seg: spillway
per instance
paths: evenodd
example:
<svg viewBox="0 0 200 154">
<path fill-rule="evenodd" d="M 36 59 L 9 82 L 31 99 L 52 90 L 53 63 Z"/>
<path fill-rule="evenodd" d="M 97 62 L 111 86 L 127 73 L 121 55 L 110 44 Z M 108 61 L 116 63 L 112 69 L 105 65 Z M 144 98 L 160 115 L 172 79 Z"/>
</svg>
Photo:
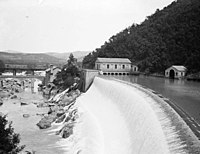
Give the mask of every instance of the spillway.
<svg viewBox="0 0 200 154">
<path fill-rule="evenodd" d="M 162 154 L 177 153 L 181 154 L 188 153 L 199 152 L 199 141 L 197 138 L 178 114 L 162 99 L 138 85 L 126 83 L 121 81 L 111 80 L 96 77 L 88 91 L 80 96 L 77 100 L 77 104 L 81 111 L 81 125 L 79 125 L 79 144 L 75 145 L 81 150 L 76 150 L 76 153 L 83 154 L 157 154 Z"/>
</svg>

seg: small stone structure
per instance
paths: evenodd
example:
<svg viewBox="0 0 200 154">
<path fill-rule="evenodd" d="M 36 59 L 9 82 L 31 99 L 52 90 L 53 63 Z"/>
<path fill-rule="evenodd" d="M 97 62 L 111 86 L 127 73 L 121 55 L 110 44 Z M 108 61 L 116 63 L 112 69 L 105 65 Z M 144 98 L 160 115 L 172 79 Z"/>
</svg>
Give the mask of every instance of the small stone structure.
<svg viewBox="0 0 200 154">
<path fill-rule="evenodd" d="M 50 82 L 51 84 L 56 77 L 56 74 L 62 70 L 58 67 L 53 65 L 51 65 L 49 66 L 51 67 L 44 71 L 46 72 L 45 79 L 45 85 L 46 85 Z"/>
<path fill-rule="evenodd" d="M 165 70 L 165 77 L 172 78 L 177 78 L 175 79 L 184 78 L 185 77 L 187 69 L 185 68 L 187 67 L 182 66 L 172 65 L 172 66 Z"/>
<path fill-rule="evenodd" d="M 82 89 L 83 92 L 86 92 L 92 83 L 95 77 L 96 76 L 100 75 L 100 71 L 98 70 L 87 69 L 83 69 L 82 72 L 82 76 L 81 74 L 83 82 Z"/>
</svg>

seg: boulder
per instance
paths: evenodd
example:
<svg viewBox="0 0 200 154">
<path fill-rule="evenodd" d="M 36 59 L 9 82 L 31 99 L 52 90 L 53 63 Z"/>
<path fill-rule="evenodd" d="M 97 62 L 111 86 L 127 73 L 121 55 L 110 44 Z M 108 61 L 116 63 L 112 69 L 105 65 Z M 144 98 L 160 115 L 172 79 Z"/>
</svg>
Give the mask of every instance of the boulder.
<svg viewBox="0 0 200 154">
<path fill-rule="evenodd" d="M 59 117 L 56 121 L 56 123 L 61 123 L 66 117 L 66 115 L 64 113 L 63 115 Z"/>
<path fill-rule="evenodd" d="M 0 97 L 0 106 L 3 105 L 3 101 Z"/>
<path fill-rule="evenodd" d="M 13 95 L 9 98 L 12 99 L 16 99 L 17 97 L 17 95 Z"/>
<path fill-rule="evenodd" d="M 74 123 L 68 123 L 64 125 L 60 130 L 56 132 L 56 135 L 62 134 L 60 135 L 64 138 L 67 138 L 74 133 L 73 132 Z"/>
<path fill-rule="evenodd" d="M 73 100 L 73 97 L 65 95 L 62 100 L 61 100 L 59 104 L 65 105 L 69 105 Z"/>
<path fill-rule="evenodd" d="M 23 114 L 23 117 L 26 118 L 30 117 L 30 115 L 28 114 Z"/>
<path fill-rule="evenodd" d="M 60 109 L 62 110 L 58 110 L 57 113 L 57 117 L 58 117 L 62 116 L 65 112 L 64 113 L 64 109 Z"/>
<path fill-rule="evenodd" d="M 21 102 L 21 106 L 25 105 L 29 105 L 27 103 L 23 102 Z"/>
<path fill-rule="evenodd" d="M 38 124 L 37 122 L 37 126 L 41 129 L 45 129 L 51 127 L 51 122 L 46 120 L 40 120 Z"/>
<path fill-rule="evenodd" d="M 45 129 L 51 127 L 51 123 L 55 121 L 57 117 L 55 112 L 54 112 L 50 114 L 49 115 L 42 118 L 39 122 L 38 124 L 37 122 L 37 126 L 41 129 Z"/>
<path fill-rule="evenodd" d="M 66 128 L 63 130 L 62 137 L 64 138 L 68 138 L 72 133 L 73 135 L 73 127 L 71 128 Z"/>
</svg>

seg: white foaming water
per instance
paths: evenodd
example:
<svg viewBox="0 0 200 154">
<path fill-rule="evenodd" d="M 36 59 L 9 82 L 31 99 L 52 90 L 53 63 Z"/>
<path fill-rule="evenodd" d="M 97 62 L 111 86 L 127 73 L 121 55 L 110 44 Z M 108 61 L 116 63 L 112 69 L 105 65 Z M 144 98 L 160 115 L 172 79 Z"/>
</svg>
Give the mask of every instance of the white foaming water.
<svg viewBox="0 0 200 154">
<path fill-rule="evenodd" d="M 79 110 L 80 116 L 79 121 L 75 127 L 73 136 L 71 140 L 74 144 L 64 142 L 69 145 L 68 152 L 71 154 L 148 154 L 166 154 L 173 153 L 184 154 L 189 153 L 187 144 L 180 136 L 180 132 L 174 124 L 174 121 L 178 125 L 182 125 L 184 129 L 184 134 L 187 133 L 195 139 L 189 143 L 199 143 L 197 139 L 186 124 L 180 117 L 167 103 L 163 103 L 152 95 L 148 91 L 137 85 L 130 85 L 121 81 L 107 80 L 96 77 L 92 85 L 88 91 L 80 96 L 76 101 L 76 104 Z"/>
<path fill-rule="evenodd" d="M 81 154 L 125 154 L 144 153 L 161 154 L 170 153 L 166 139 L 163 131 L 156 115 L 152 109 L 149 103 L 145 100 L 144 95 L 141 95 L 136 88 L 131 88 L 128 86 L 115 81 L 111 81 L 98 78 L 95 78 L 94 82 L 89 90 L 83 95 L 77 99 L 77 104 L 84 110 L 83 115 L 84 117 L 82 123 L 82 131 L 81 135 L 82 141 L 82 148 Z"/>
</svg>

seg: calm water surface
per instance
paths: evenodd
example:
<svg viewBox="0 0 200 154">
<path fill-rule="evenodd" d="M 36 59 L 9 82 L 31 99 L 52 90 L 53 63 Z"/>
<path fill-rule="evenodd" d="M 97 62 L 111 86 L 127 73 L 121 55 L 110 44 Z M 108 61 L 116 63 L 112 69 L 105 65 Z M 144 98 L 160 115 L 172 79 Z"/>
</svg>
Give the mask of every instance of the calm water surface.
<svg viewBox="0 0 200 154">
<path fill-rule="evenodd" d="M 192 117 L 200 124 L 200 82 L 196 82 L 183 80 L 177 80 L 162 78 L 146 76 L 141 75 L 139 76 L 115 76 L 115 78 L 130 82 L 139 84 L 149 88 L 160 93 L 167 98 L 168 98 L 173 102 L 180 107 Z"/>
</svg>

